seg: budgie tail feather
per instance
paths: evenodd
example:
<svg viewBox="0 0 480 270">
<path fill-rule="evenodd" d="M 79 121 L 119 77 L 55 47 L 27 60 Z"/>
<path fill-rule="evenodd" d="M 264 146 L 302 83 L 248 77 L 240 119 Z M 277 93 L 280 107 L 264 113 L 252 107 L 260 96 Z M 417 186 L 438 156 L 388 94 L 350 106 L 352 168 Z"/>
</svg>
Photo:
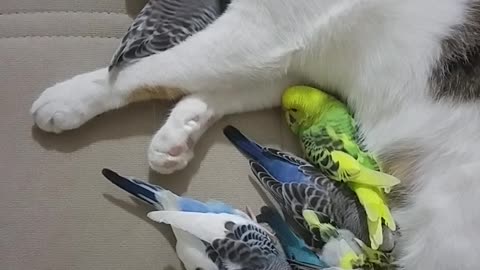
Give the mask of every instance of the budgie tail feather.
<svg viewBox="0 0 480 270">
<path fill-rule="evenodd" d="M 243 135 L 239 130 L 232 126 L 228 126 L 223 129 L 224 134 L 236 148 L 240 150 L 248 159 L 252 159 L 256 161 L 261 163 L 265 162 L 265 157 L 261 146 L 260 146 Z"/>
<path fill-rule="evenodd" d="M 131 179 L 121 176 L 115 172 L 109 169 L 103 169 L 102 174 L 110 181 L 117 186 L 145 202 L 154 206 L 158 209 L 163 209 L 164 207 L 158 197 L 158 193 L 166 190 L 158 186 L 152 185 L 139 180 Z"/>
</svg>

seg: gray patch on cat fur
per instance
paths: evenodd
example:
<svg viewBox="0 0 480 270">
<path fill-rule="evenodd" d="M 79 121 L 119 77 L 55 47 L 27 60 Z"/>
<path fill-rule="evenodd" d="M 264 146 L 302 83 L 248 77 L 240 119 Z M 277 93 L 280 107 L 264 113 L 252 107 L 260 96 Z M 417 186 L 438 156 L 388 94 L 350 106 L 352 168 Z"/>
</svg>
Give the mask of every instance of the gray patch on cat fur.
<svg viewBox="0 0 480 270">
<path fill-rule="evenodd" d="M 437 100 L 447 99 L 459 102 L 475 101 L 480 99 L 480 1 L 476 0 L 471 2 L 467 11 L 465 22 L 452 28 L 451 34 L 442 41 L 442 54 L 430 77 L 430 81 L 433 97 Z"/>
</svg>

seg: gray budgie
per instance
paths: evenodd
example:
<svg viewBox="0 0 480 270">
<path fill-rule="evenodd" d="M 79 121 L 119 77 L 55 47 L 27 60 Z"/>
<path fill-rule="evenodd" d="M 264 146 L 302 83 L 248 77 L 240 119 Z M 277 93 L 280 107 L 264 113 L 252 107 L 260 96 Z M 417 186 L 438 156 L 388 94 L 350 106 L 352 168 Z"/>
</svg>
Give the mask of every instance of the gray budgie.
<svg viewBox="0 0 480 270">
<path fill-rule="evenodd" d="M 137 16 L 125 35 L 110 64 L 109 71 L 122 64 L 131 62 L 169 49 L 180 43 L 193 34 L 202 30 L 219 17 L 226 9 L 231 0 L 150 0 Z"/>
</svg>

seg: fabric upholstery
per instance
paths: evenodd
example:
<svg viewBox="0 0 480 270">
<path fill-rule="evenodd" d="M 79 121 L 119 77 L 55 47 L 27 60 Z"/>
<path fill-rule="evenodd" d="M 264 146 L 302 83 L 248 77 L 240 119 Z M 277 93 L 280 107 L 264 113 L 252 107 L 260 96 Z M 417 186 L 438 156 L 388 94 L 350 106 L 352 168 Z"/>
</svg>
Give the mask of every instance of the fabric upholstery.
<svg viewBox="0 0 480 270">
<path fill-rule="evenodd" d="M 1 0 L 0 5 L 0 201 L 0 270 L 35 269 L 181 269 L 181 265 L 174 254 L 174 240 L 168 227 L 152 223 L 145 217 L 149 207 L 139 204 L 103 178 L 100 173 L 103 167 L 111 168 L 121 173 L 147 179 L 179 193 L 202 199 L 213 198 L 223 200 L 242 208 L 247 204 L 256 209 L 264 203 L 250 180 L 247 162 L 223 137 L 222 127 L 227 124 L 235 125 L 260 142 L 292 149 L 294 143 L 281 118 L 278 109 L 227 117 L 216 124 L 197 145 L 195 158 L 186 170 L 164 177 L 149 170 L 146 153 L 150 138 L 163 123 L 167 109 L 173 104 L 154 102 L 140 103 L 100 116 L 78 129 L 59 135 L 48 134 L 34 127 L 29 111 L 32 102 L 46 88 L 73 75 L 107 65 L 131 19 L 146 1 L 101 0 Z"/>
</svg>

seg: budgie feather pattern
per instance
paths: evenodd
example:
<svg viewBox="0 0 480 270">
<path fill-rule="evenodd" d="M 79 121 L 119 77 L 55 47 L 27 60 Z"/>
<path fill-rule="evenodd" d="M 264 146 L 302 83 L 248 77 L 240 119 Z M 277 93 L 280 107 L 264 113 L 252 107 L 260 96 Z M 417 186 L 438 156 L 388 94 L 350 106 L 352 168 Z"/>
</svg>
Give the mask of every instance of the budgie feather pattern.
<svg viewBox="0 0 480 270">
<path fill-rule="evenodd" d="M 159 186 L 150 184 L 130 177 L 124 177 L 109 169 L 103 169 L 102 174 L 114 184 L 129 193 L 160 210 L 181 215 L 186 213 L 217 214 L 227 214 L 245 220 L 250 220 L 247 214 L 225 203 L 216 201 L 203 202 L 193 199 L 176 195 L 176 194 Z M 206 250 L 208 245 L 207 244 L 188 232 L 172 227 L 173 233 L 177 239 L 176 248 L 177 254 L 187 270 L 195 270 L 199 268 L 206 270 L 217 270 L 218 268 L 212 260 L 208 256 Z"/>
<path fill-rule="evenodd" d="M 311 209 L 317 213 L 325 223 L 330 223 L 340 228 L 344 228 L 353 232 L 363 241 L 369 243 L 365 212 L 353 192 L 343 183 L 330 180 L 319 170 L 304 160 L 291 154 L 275 149 L 262 146 L 247 138 L 239 130 L 229 125 L 223 130 L 226 137 L 249 159 L 252 172 L 266 192 L 272 196 L 286 216 L 291 217 L 300 227 L 308 231 L 309 227 L 304 221 L 302 214 L 303 209 Z M 324 243 L 320 238 L 313 238 L 312 245 L 320 248 Z"/>
<path fill-rule="evenodd" d="M 229 266 L 224 263 L 226 257 L 228 261 L 235 264 L 246 264 L 242 266 L 247 269 L 261 269 L 266 268 L 269 262 L 268 256 L 280 256 L 279 252 L 266 232 L 258 227 L 250 224 L 245 225 L 241 224 L 240 225 L 230 222 L 225 224 L 225 227 L 228 231 L 226 237 L 221 239 L 217 239 L 208 245 L 207 252 L 208 256 L 216 263 L 220 270 L 224 269 L 227 270 Z"/>
<path fill-rule="evenodd" d="M 148 217 L 157 222 L 168 224 L 177 229 L 187 232 L 201 240 L 206 246 L 206 252 L 208 256 L 215 264 L 219 270 L 239 270 L 243 269 L 276 270 L 287 270 L 291 269 L 285 257 L 281 248 L 269 234 L 266 230 L 257 223 L 250 219 L 236 215 L 226 214 L 183 212 L 161 211 L 156 211 L 148 214 Z"/>
<path fill-rule="evenodd" d="M 150 0 L 137 16 L 125 35 L 110 64 L 109 70 L 124 63 L 128 63 L 153 54 L 167 50 L 175 46 L 197 32 L 204 29 L 224 12 L 230 0 Z"/>
<path fill-rule="evenodd" d="M 281 216 L 277 211 L 270 207 L 265 206 L 261 208 L 261 213 L 256 218 L 258 223 L 266 223 L 272 230 L 275 234 L 275 236 L 279 241 L 282 247 L 288 262 L 293 269 L 320 269 L 327 268 L 330 266 L 320 259 L 318 255 L 308 246 L 304 240 L 295 234 L 289 224 Z"/>
<path fill-rule="evenodd" d="M 306 158 L 331 178 L 340 181 L 348 182 L 349 186 L 354 190 L 367 213 L 371 248 L 377 249 L 383 242 L 383 223 L 392 231 L 397 228 L 386 202 L 383 191 L 389 191 L 391 187 L 399 183 L 399 180 L 392 176 L 381 172 L 380 167 L 375 158 L 362 147 L 357 126 L 347 107 L 337 99 L 317 89 L 305 86 L 295 86 L 287 89 L 282 98 L 282 105 L 286 115 L 287 121 L 291 129 L 299 138 Z"/>
</svg>

